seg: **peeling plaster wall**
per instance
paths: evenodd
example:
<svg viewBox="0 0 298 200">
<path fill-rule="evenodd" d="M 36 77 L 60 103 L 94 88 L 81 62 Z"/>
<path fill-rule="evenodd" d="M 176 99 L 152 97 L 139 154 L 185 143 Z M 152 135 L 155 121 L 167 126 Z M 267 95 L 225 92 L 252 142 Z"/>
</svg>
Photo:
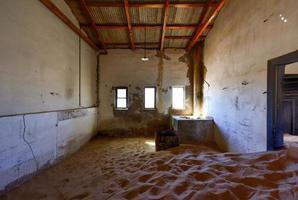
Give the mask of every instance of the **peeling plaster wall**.
<svg viewBox="0 0 298 200">
<path fill-rule="evenodd" d="M 166 50 L 163 60 L 157 51 L 148 51 L 149 61 L 145 62 L 141 61 L 141 57 L 143 57 L 143 50 L 137 50 L 133 52 L 130 50 L 109 50 L 109 54 L 100 56 L 99 66 L 100 70 L 100 93 L 99 98 L 100 102 L 99 125 L 101 134 L 124 135 L 153 135 L 155 130 L 161 127 L 168 127 L 170 122 L 168 113 L 179 114 L 192 114 L 192 92 L 191 80 L 193 76 L 191 68 L 188 64 L 188 56 L 186 56 L 184 50 Z M 179 112 L 171 110 L 172 94 L 171 87 L 177 85 L 184 85 L 186 88 L 186 110 Z M 114 111 L 114 87 L 119 86 L 127 86 L 129 91 L 129 111 Z M 144 111 L 143 106 L 144 86 L 157 86 L 157 111 Z"/>
<path fill-rule="evenodd" d="M 47 167 L 62 159 L 67 155 L 76 151 L 96 133 L 97 129 L 97 108 L 90 108 L 88 109 L 83 109 L 35 114 L 12 116 L 14 117 L 0 117 L 0 192 L 12 188 L 26 180 L 38 171 Z"/>
<path fill-rule="evenodd" d="M 210 84 L 210 89 L 205 84 L 205 102 L 204 106 L 210 116 L 214 117 L 217 126 L 216 141 L 220 147 L 226 150 L 242 152 L 248 152 L 265 151 L 266 147 L 267 89 L 267 60 L 283 55 L 298 49 L 298 0 L 268 0 L 264 1 L 254 0 L 245 1 L 239 0 L 228 1 L 228 2 L 218 16 L 214 27 L 206 39 L 204 51 L 204 63 L 207 69 L 206 79 Z M 279 13 L 287 18 L 288 22 L 285 23 L 280 20 Z"/>
<path fill-rule="evenodd" d="M 40 1 L 34 0 L 10 0 L 8 1 L 0 1 L 0 20 L 1 24 L 0 39 L 0 170 L 0 193 L 23 182 L 40 170 L 54 163 L 70 153 L 75 151 L 95 134 L 97 130 L 97 110 L 96 106 L 97 96 L 97 53 L 91 48 L 45 7 Z M 65 2 L 60 0 L 52 1 L 76 24 L 78 24 Z"/>
</svg>

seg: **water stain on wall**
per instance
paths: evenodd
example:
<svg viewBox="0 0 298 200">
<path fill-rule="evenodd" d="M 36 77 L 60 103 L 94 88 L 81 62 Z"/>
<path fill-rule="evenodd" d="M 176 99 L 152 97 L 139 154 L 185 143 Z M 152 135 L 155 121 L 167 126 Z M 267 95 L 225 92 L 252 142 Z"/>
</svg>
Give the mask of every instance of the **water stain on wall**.
<svg viewBox="0 0 298 200">
<path fill-rule="evenodd" d="M 157 51 L 155 58 L 157 62 L 154 66 L 156 70 L 156 76 L 155 82 L 157 90 L 157 109 L 153 110 L 144 110 L 144 96 L 143 85 L 138 85 L 138 83 L 132 84 L 132 85 L 128 92 L 129 103 L 128 110 L 117 110 L 113 109 L 112 115 L 100 121 L 102 129 L 100 131 L 101 135 L 118 136 L 154 135 L 156 131 L 170 128 L 170 115 L 193 115 L 194 87 L 194 77 L 196 77 L 197 90 L 196 91 L 196 98 L 202 105 L 203 97 L 203 87 L 205 70 L 202 61 L 202 46 L 200 45 L 196 50 L 175 58 L 181 63 L 177 69 L 182 70 L 181 73 L 184 74 L 186 73 L 186 77 L 178 77 L 181 79 L 185 78 L 188 83 L 185 87 L 185 104 L 186 108 L 183 110 L 173 110 L 170 104 L 171 97 L 170 93 L 172 89 L 171 86 L 165 86 L 164 84 L 169 82 L 169 77 L 173 76 L 172 74 L 168 76 L 168 69 L 165 70 L 165 67 L 169 66 L 169 61 L 174 61 L 172 55 L 169 56 Z M 114 95 L 114 90 L 117 85 L 110 86 L 109 93 Z M 175 80 L 171 80 L 171 84 L 175 85 Z M 194 70 L 195 66 L 197 68 L 196 75 Z M 186 69 L 180 67 L 185 65 Z M 198 52 L 200 55 L 196 55 Z M 172 66 L 175 70 L 175 66 Z M 115 106 L 112 103 L 111 106 Z"/>
<path fill-rule="evenodd" d="M 194 104 L 194 113 L 202 113 L 202 111 L 204 95 L 203 96 L 204 86 L 205 76 L 207 71 L 205 66 L 203 62 L 203 54 L 204 42 L 198 42 L 189 53 L 188 56 L 189 73 L 189 77 L 192 87 L 193 85 L 193 90 L 194 100 L 193 98 Z"/>
</svg>

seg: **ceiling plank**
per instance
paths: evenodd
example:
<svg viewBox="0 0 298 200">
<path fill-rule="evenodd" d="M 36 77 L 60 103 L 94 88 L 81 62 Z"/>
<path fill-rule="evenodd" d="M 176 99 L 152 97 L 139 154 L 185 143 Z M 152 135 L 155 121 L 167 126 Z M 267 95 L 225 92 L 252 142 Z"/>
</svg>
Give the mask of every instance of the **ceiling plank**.
<svg viewBox="0 0 298 200">
<path fill-rule="evenodd" d="M 192 48 L 199 39 L 200 37 L 206 29 L 211 22 L 213 18 L 217 15 L 224 5 L 225 1 L 226 0 L 220 0 L 220 1 L 215 8 L 210 16 L 203 24 L 199 24 L 199 25 L 194 36 L 188 45 L 187 48 L 188 51 L 192 49 Z"/>
<path fill-rule="evenodd" d="M 92 29 L 95 34 L 95 35 L 100 43 L 100 44 L 106 54 L 107 52 L 106 47 L 97 30 L 95 22 L 93 18 L 90 13 L 89 8 L 88 8 L 86 3 L 85 0 L 80 0 L 80 4 L 83 12 L 84 14 L 87 18 L 90 24 Z"/>
<path fill-rule="evenodd" d="M 207 0 L 207 2 L 202 10 L 199 20 L 198 24 L 197 25 L 196 30 L 194 34 L 195 35 L 197 31 L 203 23 L 205 18 L 206 18 L 206 17 L 208 13 L 209 8 L 212 1 L 213 0 Z M 192 40 L 189 40 L 188 45 L 190 44 Z"/>
<path fill-rule="evenodd" d="M 135 43 L 135 46 L 146 45 L 144 44 L 148 45 L 146 44 L 150 45 L 154 45 L 159 46 L 160 43 L 158 42 L 145 42 L 147 43 L 142 42 L 140 43 Z M 117 45 L 122 46 L 120 45 L 124 46 L 124 45 L 128 46 L 131 44 L 127 43 L 120 43 L 108 42 L 110 43 L 106 43 L 106 45 Z"/>
<path fill-rule="evenodd" d="M 189 39 L 192 37 L 190 36 L 165 36 L 165 39 Z"/>
<path fill-rule="evenodd" d="M 131 23 L 131 18 L 129 10 L 129 5 L 128 0 L 124 0 L 124 5 L 127 21 L 128 35 L 130 42 L 132 50 L 136 49 L 135 48 L 133 39 L 133 35 Z"/>
<path fill-rule="evenodd" d="M 167 27 L 165 28 L 170 29 L 176 30 L 177 28 L 177 30 L 182 29 L 194 29 L 198 26 L 194 25 L 167 25 Z M 208 25 L 207 29 L 211 29 L 213 28 L 213 24 L 209 24 L 211 25 Z"/>
<path fill-rule="evenodd" d="M 95 43 L 85 34 L 65 15 L 64 15 L 62 11 L 51 2 L 51 0 L 40 0 L 41 4 L 42 3 L 56 16 L 65 24 L 73 31 L 82 39 L 88 44 L 95 50 L 97 51 L 99 50 Z"/>
<path fill-rule="evenodd" d="M 161 34 L 160 45 L 160 50 L 162 53 L 164 46 L 164 42 L 166 29 L 166 25 L 169 13 L 169 6 L 170 2 L 169 0 L 165 0 L 164 11 L 163 26 Z"/>
<path fill-rule="evenodd" d="M 141 2 L 137 2 L 135 3 L 130 3 L 130 7 L 145 8 L 164 8 L 165 4 L 164 3 L 150 2 L 145 2 L 139 3 Z M 92 1 L 88 1 L 86 2 L 88 6 L 97 7 L 123 7 L 123 4 L 118 2 L 106 2 Z M 170 6 L 178 8 L 191 8 L 204 7 L 205 5 L 205 3 L 197 2 L 187 2 L 179 3 L 175 2 L 177 3 L 170 3 Z M 210 5 L 214 7 L 217 5 L 216 2 L 214 2 Z"/>
<path fill-rule="evenodd" d="M 97 31 L 98 30 L 127 30 L 129 26 L 125 25 L 105 24 L 96 24 Z M 131 28 L 134 29 L 145 29 L 143 28 L 150 29 L 160 29 L 164 26 L 162 24 L 158 25 L 148 24 L 131 24 Z M 181 29 L 194 29 L 198 26 L 197 25 L 193 25 L 188 24 L 184 25 L 168 25 L 167 24 L 166 29 L 180 30 Z M 86 27 L 90 26 L 90 24 L 81 24 L 82 27 Z M 213 26 L 213 24 L 211 24 L 206 28 L 211 29 Z"/>
<path fill-rule="evenodd" d="M 183 2 L 184 3 L 171 3 L 172 6 L 178 8 L 192 8 L 205 7 L 205 4 L 207 3 L 203 3 L 191 2 L 187 3 Z M 210 6 L 213 7 L 214 7 L 218 4 L 215 2 L 211 2 Z"/>
</svg>

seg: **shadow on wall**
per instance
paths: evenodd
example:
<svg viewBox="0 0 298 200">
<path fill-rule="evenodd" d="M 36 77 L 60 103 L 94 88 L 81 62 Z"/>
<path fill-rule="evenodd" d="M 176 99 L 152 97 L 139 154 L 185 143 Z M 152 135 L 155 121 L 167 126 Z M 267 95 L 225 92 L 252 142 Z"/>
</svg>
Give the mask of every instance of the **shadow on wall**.
<svg viewBox="0 0 298 200">
<path fill-rule="evenodd" d="M 114 110 L 114 104 L 110 105 L 113 110 L 113 117 L 109 119 L 100 121 L 102 126 L 107 128 L 99 131 L 99 135 L 123 137 L 146 136 L 154 136 L 155 132 L 160 130 L 169 129 L 170 125 L 170 118 L 168 114 L 164 114 L 160 112 L 158 108 L 154 110 L 144 110 L 144 101 L 143 97 L 144 95 L 142 90 L 139 86 L 135 86 L 137 87 L 133 88 L 135 92 L 129 92 L 128 96 L 129 100 L 129 105 L 128 110 Z M 129 88 L 131 88 L 129 91 L 132 89 L 130 84 Z M 112 92 L 114 90 L 112 87 Z"/>
<path fill-rule="evenodd" d="M 214 123 L 214 140 L 216 141 L 214 141 L 218 147 L 221 151 L 228 151 L 229 149 L 229 145 L 226 139 L 225 137 L 224 139 L 224 135 L 221 132 L 219 127 L 217 126 L 215 122 Z"/>
<path fill-rule="evenodd" d="M 170 115 L 191 115 L 193 111 L 193 88 L 192 84 L 193 72 L 191 65 L 189 65 L 189 55 L 183 51 L 182 54 L 167 52 L 167 55 L 158 53 L 149 62 L 153 62 L 153 65 L 144 77 L 138 77 L 138 82 L 131 83 L 131 80 L 123 80 L 121 84 L 128 86 L 128 101 L 129 105 L 127 110 L 115 110 L 113 102 L 110 106 L 111 113 L 104 119 L 100 120 L 100 126 L 99 135 L 115 136 L 119 137 L 124 136 L 153 136 L 156 131 L 162 130 L 170 128 Z M 173 110 L 171 107 L 172 96 L 171 95 L 172 85 L 185 85 L 185 110 Z M 156 86 L 157 90 L 156 103 L 156 110 L 144 110 L 144 93 L 143 88 L 148 82 L 152 82 L 153 86 Z M 113 83 L 109 86 L 105 85 L 110 95 L 107 99 L 112 103 L 114 91 Z M 142 63 L 136 67 L 136 70 L 148 70 L 147 65 Z M 177 64 L 177 71 L 173 70 Z M 148 74 L 155 74 L 152 76 L 148 76 Z M 128 74 L 133 74 L 133 72 L 129 72 Z"/>
</svg>

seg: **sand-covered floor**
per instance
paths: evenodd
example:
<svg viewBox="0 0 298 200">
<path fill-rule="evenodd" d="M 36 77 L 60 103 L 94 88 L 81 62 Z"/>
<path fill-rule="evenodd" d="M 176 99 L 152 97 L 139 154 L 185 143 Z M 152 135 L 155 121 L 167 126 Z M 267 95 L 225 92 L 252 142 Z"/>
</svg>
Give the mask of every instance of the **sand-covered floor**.
<svg viewBox="0 0 298 200">
<path fill-rule="evenodd" d="M 236 199 L 263 199 L 271 199 L 294 200 L 298 199 L 298 161 L 293 158 L 298 152 L 285 150 L 274 152 L 251 154 L 220 153 L 211 148 L 203 146 L 181 146 L 168 151 L 154 152 L 153 140 L 143 138 L 111 139 L 98 138 L 90 142 L 78 152 L 74 154 L 64 161 L 40 174 L 24 184 L 8 193 L 3 199 L 28 199 L 32 200 L 39 199 L 69 199 L 73 200 L 86 199 L 95 199 L 99 200 L 110 199 L 163 199 L 167 200 L 178 199 L 191 199 L 195 200 L 204 199 L 210 200 L 223 199 L 231 200 Z"/>
</svg>

